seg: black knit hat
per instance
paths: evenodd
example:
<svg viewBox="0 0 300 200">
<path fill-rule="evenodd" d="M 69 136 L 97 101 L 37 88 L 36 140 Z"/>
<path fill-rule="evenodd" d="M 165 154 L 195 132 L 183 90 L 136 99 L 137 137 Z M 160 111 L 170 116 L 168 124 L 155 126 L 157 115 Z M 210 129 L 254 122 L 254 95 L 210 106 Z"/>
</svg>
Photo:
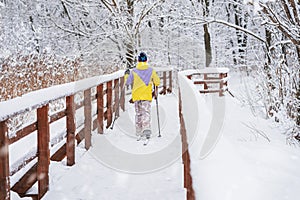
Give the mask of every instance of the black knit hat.
<svg viewBox="0 0 300 200">
<path fill-rule="evenodd" d="M 142 51 L 138 57 L 138 61 L 141 62 L 146 62 L 147 61 L 147 57 L 145 53 L 143 52 Z"/>
</svg>

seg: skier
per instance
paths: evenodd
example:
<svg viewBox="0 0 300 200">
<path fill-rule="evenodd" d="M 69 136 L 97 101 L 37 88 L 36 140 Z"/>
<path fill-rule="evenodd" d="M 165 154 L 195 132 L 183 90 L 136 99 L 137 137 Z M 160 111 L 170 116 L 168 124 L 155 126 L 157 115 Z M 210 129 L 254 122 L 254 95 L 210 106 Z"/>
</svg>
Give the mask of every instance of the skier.
<svg viewBox="0 0 300 200">
<path fill-rule="evenodd" d="M 141 52 L 138 57 L 138 62 L 136 68 L 130 71 L 128 68 L 125 72 L 125 82 L 127 86 L 133 84 L 132 91 L 132 101 L 135 107 L 135 123 L 137 140 L 140 140 L 144 135 L 148 141 L 151 136 L 151 105 L 152 97 L 157 98 L 157 87 L 160 83 L 160 80 L 155 70 L 148 65 L 147 60 L 147 55 L 143 52 Z M 155 85 L 155 89 L 152 93 L 152 89 L 153 84 Z"/>
</svg>

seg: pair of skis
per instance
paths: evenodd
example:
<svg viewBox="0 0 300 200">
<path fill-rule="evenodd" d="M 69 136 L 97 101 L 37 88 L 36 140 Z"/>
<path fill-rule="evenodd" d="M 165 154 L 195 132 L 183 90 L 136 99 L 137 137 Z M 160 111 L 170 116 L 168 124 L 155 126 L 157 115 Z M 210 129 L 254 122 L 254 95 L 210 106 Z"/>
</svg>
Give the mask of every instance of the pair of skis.
<svg viewBox="0 0 300 200">
<path fill-rule="evenodd" d="M 147 146 L 150 140 L 150 137 L 141 137 L 137 138 L 137 141 L 139 141 L 143 140 L 143 145 L 146 146 Z"/>
<path fill-rule="evenodd" d="M 142 145 L 146 146 L 148 144 L 151 137 L 151 130 L 146 129 L 146 130 L 143 131 L 142 135 L 140 135 L 137 139 L 137 141 L 140 141 L 143 137 L 144 144 Z"/>
</svg>

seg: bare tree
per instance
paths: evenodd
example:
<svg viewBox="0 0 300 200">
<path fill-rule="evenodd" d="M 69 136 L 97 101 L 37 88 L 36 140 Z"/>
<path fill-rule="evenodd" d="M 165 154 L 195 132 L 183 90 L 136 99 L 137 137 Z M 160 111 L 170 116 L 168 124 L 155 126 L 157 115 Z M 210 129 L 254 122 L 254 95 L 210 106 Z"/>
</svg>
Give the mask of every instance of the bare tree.
<svg viewBox="0 0 300 200">
<path fill-rule="evenodd" d="M 124 43 L 126 52 L 125 54 L 126 60 L 126 64 L 127 68 L 133 68 L 135 64 L 135 56 L 137 52 L 138 41 L 141 27 L 145 21 L 145 19 L 151 12 L 154 9 L 163 3 L 166 0 L 157 0 L 150 2 L 152 3 L 147 2 L 147 3 L 140 1 L 129 0 L 123 1 L 110 0 L 110 1 L 105 0 L 101 0 L 101 1 L 113 16 L 120 28 L 121 26 L 125 33 L 125 39 Z M 141 4 L 138 6 L 135 4 Z"/>
</svg>

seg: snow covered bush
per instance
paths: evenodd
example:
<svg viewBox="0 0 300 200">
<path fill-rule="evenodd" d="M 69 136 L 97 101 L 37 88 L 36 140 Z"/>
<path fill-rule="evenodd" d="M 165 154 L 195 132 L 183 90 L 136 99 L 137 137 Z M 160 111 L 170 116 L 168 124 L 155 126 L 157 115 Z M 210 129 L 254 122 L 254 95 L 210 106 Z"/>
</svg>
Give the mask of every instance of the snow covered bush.
<svg viewBox="0 0 300 200">
<path fill-rule="evenodd" d="M 3 59 L 0 69 L 0 86 L 1 90 L 0 101 L 3 101 L 20 96 L 31 91 L 32 91 L 60 84 L 77 80 L 80 78 L 80 61 L 78 58 L 74 59 L 69 59 L 65 58 L 61 59 L 53 55 L 42 54 L 42 55 L 33 54 L 27 55 L 18 54 L 16 55 L 12 55 L 8 57 Z"/>
</svg>

